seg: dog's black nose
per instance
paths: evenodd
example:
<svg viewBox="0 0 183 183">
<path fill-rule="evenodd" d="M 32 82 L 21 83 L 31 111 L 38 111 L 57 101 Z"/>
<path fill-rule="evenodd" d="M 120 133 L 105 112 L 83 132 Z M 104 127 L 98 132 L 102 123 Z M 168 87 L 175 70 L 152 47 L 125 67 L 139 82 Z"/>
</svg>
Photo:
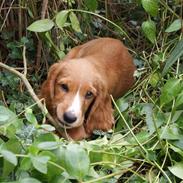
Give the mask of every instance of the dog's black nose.
<svg viewBox="0 0 183 183">
<path fill-rule="evenodd" d="M 65 122 L 70 123 L 74 123 L 77 119 L 77 118 L 73 112 L 69 111 L 67 112 L 65 112 L 63 116 Z"/>
</svg>

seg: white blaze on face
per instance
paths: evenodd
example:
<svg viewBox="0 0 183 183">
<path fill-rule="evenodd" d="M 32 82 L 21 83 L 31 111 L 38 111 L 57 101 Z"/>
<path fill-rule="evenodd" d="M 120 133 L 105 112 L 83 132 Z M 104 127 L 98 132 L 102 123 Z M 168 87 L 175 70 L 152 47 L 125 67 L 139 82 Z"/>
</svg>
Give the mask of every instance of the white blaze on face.
<svg viewBox="0 0 183 183">
<path fill-rule="evenodd" d="M 67 111 L 71 111 L 72 112 L 78 117 L 80 115 L 81 111 L 81 102 L 79 92 L 79 90 L 78 90 L 75 96 L 71 105 L 68 109 Z"/>
</svg>

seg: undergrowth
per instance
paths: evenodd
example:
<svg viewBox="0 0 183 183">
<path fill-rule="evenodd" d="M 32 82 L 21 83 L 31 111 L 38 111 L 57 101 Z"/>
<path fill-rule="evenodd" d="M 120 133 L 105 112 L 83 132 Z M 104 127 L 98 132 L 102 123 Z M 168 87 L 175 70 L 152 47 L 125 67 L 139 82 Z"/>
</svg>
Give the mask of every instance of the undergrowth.
<svg viewBox="0 0 183 183">
<path fill-rule="evenodd" d="M 133 56 L 137 69 L 135 74 L 136 84 L 128 93 L 117 101 L 112 100 L 114 104 L 116 125 L 112 131 L 106 133 L 99 131 L 93 132 L 96 138 L 92 140 L 83 140 L 78 142 L 68 141 L 58 137 L 54 132 L 55 128 L 51 125 L 45 123 L 46 119 L 45 114 L 41 112 L 25 88 L 24 84 L 19 77 L 4 69 L 0 69 L 0 174 L 0 182 L 22 183 L 29 182 L 33 183 L 44 182 L 58 183 L 81 182 L 89 183 L 94 182 L 100 183 L 125 182 L 136 182 L 140 183 L 151 182 L 164 183 L 179 182 L 183 181 L 183 71 L 182 56 L 183 52 L 182 25 L 183 2 L 178 0 L 174 1 L 164 0 L 119 1 L 115 0 L 111 1 L 84 0 L 80 1 L 68 0 L 54 2 L 15 0 L 0 3 L 0 48 L 0 61 L 23 73 L 37 92 L 39 94 L 39 87 L 46 76 L 49 66 L 57 60 L 62 59 L 67 52 L 74 46 L 93 38 L 109 36 L 122 40 L 128 47 Z"/>
</svg>

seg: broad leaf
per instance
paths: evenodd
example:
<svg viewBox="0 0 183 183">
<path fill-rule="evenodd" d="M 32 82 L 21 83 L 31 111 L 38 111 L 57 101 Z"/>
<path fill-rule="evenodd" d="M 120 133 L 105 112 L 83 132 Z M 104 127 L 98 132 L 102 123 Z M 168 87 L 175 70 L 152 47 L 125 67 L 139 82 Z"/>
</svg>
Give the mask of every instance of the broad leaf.
<svg viewBox="0 0 183 183">
<path fill-rule="evenodd" d="M 17 118 L 16 114 L 12 112 L 12 111 L 7 108 L 3 106 L 0 106 L 0 125 L 2 125 L 6 124 L 11 123 L 17 120 Z"/>
<path fill-rule="evenodd" d="M 0 152 L 5 160 L 6 160 L 15 166 L 16 166 L 18 161 L 17 162 L 17 158 L 15 154 L 10 151 L 6 150 L 1 150 Z"/>
<path fill-rule="evenodd" d="M 151 85 L 151 86 L 155 88 L 157 85 L 160 79 L 160 74 L 158 73 L 153 73 L 150 78 L 149 82 Z"/>
<path fill-rule="evenodd" d="M 48 19 L 41 19 L 43 20 L 38 20 L 34 22 L 26 28 L 30 31 L 37 32 L 45 32 L 51 30 L 54 25 L 54 22 L 52 20 Z"/>
<path fill-rule="evenodd" d="M 98 4 L 97 0 L 84 0 L 84 2 L 87 7 L 90 11 L 95 11 L 97 8 Z"/>
<path fill-rule="evenodd" d="M 175 104 L 176 107 L 178 107 L 182 105 L 183 105 L 183 89 L 181 92 L 177 97 Z"/>
<path fill-rule="evenodd" d="M 76 144 L 69 144 L 66 148 L 65 153 L 65 157 L 64 155 L 66 169 L 69 174 L 70 175 L 80 180 L 88 173 L 89 169 L 89 158 L 87 152 L 80 146 Z"/>
<path fill-rule="evenodd" d="M 119 99 L 116 103 L 119 108 L 121 112 L 123 112 L 129 107 L 128 102 L 127 102 L 122 98 L 120 99 Z"/>
<path fill-rule="evenodd" d="M 161 128 L 159 134 L 160 134 L 160 138 L 162 139 L 173 140 L 177 140 L 181 138 L 181 136 L 179 132 L 179 128 L 175 125 L 169 125 L 171 126 L 166 126 Z"/>
<path fill-rule="evenodd" d="M 154 22 L 155 21 L 150 20 L 148 21 L 146 21 L 142 23 L 142 29 L 147 39 L 150 40 L 151 43 L 155 43 L 156 37 L 156 26 Z"/>
<path fill-rule="evenodd" d="M 57 149 L 58 148 L 60 143 L 56 142 L 50 142 L 52 141 L 48 142 L 42 142 L 37 145 L 37 147 L 43 150 L 50 150 Z"/>
<path fill-rule="evenodd" d="M 141 3 L 142 1 L 142 5 L 146 12 L 150 14 L 151 16 L 156 17 L 158 13 L 158 8 L 159 8 L 158 4 L 158 0 L 142 0 Z"/>
<path fill-rule="evenodd" d="M 57 26 L 61 29 L 63 28 L 67 20 L 68 15 L 69 11 L 68 10 L 64 10 L 60 12 L 56 15 L 56 22 Z"/>
<path fill-rule="evenodd" d="M 17 140 L 19 139 L 9 139 L 8 142 L 7 142 L 3 145 L 3 149 L 1 150 L 6 150 L 10 152 L 11 153 L 13 153 L 13 156 L 16 154 L 19 154 L 21 151 L 22 147 L 19 141 Z M 13 159 L 12 161 L 15 163 L 13 163 L 9 161 L 4 158 L 3 165 L 3 176 L 5 177 L 9 175 L 11 171 L 12 172 L 14 170 L 16 162 L 16 157 L 13 157 Z"/>
<path fill-rule="evenodd" d="M 36 169 L 42 173 L 46 174 L 47 172 L 47 163 L 50 158 L 51 157 L 45 156 L 31 156 L 31 160 L 34 167 Z"/>
<path fill-rule="evenodd" d="M 28 108 L 25 110 L 25 116 L 26 118 L 31 124 L 36 125 L 37 125 L 37 120 L 32 111 L 32 109 Z"/>
<path fill-rule="evenodd" d="M 32 166 L 31 159 L 28 157 L 24 157 L 21 162 L 20 164 L 20 168 L 23 170 L 28 171 L 31 167 Z"/>
<path fill-rule="evenodd" d="M 183 161 L 181 162 L 176 162 L 174 166 L 168 167 L 171 173 L 175 175 L 177 177 L 181 179 L 183 179 Z"/>
<path fill-rule="evenodd" d="M 34 178 L 28 177 L 30 178 L 24 178 L 19 180 L 19 183 L 42 183 L 40 181 Z"/>
<path fill-rule="evenodd" d="M 166 83 L 161 90 L 161 94 L 160 99 L 161 106 L 170 102 L 174 99 L 175 99 L 175 98 L 181 91 L 182 90 L 181 79 L 171 78 L 173 79 L 169 79 Z"/>
<path fill-rule="evenodd" d="M 166 63 L 162 72 L 163 77 L 168 71 L 172 65 L 176 62 L 178 58 L 180 58 L 183 53 L 183 39 L 181 39 L 176 46 L 172 52 L 170 56 L 166 61 Z"/>
<path fill-rule="evenodd" d="M 172 24 L 164 31 L 167 32 L 169 32 L 167 33 L 176 31 L 180 30 L 182 25 L 181 24 L 181 19 L 177 19 L 172 22 L 174 23 L 170 23 Z"/>
<path fill-rule="evenodd" d="M 49 124 L 41 124 L 40 127 L 46 131 L 51 132 L 55 131 L 55 127 Z"/>
<path fill-rule="evenodd" d="M 72 28 L 77 32 L 81 32 L 79 20 L 78 19 L 74 12 L 70 12 L 69 16 L 71 23 Z"/>
</svg>

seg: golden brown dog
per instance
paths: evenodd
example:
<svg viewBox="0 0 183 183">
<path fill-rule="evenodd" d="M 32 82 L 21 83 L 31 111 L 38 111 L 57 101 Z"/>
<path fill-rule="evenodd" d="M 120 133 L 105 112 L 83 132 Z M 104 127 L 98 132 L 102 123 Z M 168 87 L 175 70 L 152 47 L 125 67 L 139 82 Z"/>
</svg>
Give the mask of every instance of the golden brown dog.
<svg viewBox="0 0 183 183">
<path fill-rule="evenodd" d="M 100 38 L 88 42 L 72 49 L 66 56 L 64 60 L 51 66 L 47 79 L 43 84 L 41 90 L 41 96 L 45 98 L 47 107 L 49 111 L 62 127 L 66 128 L 69 135 L 76 140 L 88 137 L 92 134 L 93 130 L 97 129 L 106 131 L 112 128 L 114 124 L 113 112 L 110 95 L 117 99 L 130 89 L 134 82 L 134 78 L 133 76 L 135 69 L 132 58 L 124 45 L 118 40 L 111 38 Z"/>
</svg>

